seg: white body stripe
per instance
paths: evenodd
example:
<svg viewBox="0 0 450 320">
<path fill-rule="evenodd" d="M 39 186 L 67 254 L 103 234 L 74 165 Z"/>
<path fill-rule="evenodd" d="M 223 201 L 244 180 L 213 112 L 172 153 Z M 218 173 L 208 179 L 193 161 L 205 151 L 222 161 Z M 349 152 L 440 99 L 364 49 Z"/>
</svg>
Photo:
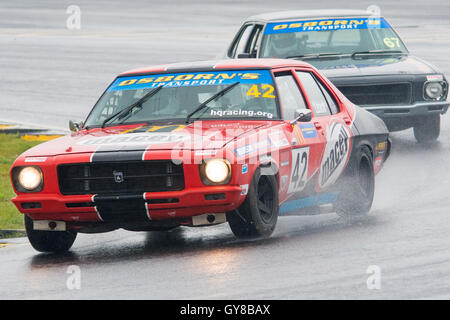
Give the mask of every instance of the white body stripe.
<svg viewBox="0 0 450 320">
<path fill-rule="evenodd" d="M 98 217 L 102 222 L 104 221 L 101 216 L 97 208 L 97 206 L 94 206 L 94 208 L 96 212 Z M 95 203 L 95 196 L 97 195 L 93 195 L 91 199 L 91 202 Z"/>
<path fill-rule="evenodd" d="M 152 220 L 149 212 L 148 205 L 145 201 L 146 199 L 146 193 L 143 194 L 143 195 L 145 210 L 146 210 L 146 214 L 149 220 Z"/>
</svg>

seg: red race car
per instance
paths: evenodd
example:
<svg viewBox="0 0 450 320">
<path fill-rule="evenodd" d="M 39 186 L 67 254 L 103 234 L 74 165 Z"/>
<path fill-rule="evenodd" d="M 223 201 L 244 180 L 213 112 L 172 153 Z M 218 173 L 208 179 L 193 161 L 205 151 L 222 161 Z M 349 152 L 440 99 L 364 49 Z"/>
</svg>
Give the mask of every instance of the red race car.
<svg viewBox="0 0 450 320">
<path fill-rule="evenodd" d="M 34 147 L 20 156 L 11 168 L 11 178 L 17 197 L 11 200 L 25 216 L 25 225 L 29 240 L 36 250 L 46 252 L 66 252 L 72 245 L 78 232 L 90 233 L 111 231 L 120 228 L 135 231 L 167 230 L 180 226 L 213 225 L 227 221 L 237 238 L 269 237 L 274 230 L 279 215 L 311 214 L 331 210 L 347 218 L 364 216 L 371 208 L 374 191 L 374 177 L 390 154 L 389 132 L 381 119 L 354 105 L 312 66 L 301 61 L 269 59 L 240 59 L 163 65 L 134 70 L 119 75 L 101 96 L 84 123 L 71 123 L 72 134 Z"/>
</svg>

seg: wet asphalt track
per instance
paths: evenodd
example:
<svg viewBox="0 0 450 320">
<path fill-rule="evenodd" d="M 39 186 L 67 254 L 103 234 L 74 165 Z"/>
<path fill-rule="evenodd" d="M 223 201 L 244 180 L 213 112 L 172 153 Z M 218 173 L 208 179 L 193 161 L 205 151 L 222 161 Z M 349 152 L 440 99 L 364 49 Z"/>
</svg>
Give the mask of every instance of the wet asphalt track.
<svg viewBox="0 0 450 320">
<path fill-rule="evenodd" d="M 61 256 L 38 254 L 23 240 L 17 239 L 0 248 L 0 299 L 37 299 L 82 298 L 230 299 L 365 298 L 374 299 L 389 298 L 450 298 L 450 114 L 443 117 L 441 138 L 438 144 L 426 147 L 415 144 L 411 130 L 393 134 L 393 154 L 376 180 L 376 196 L 370 219 L 357 224 L 346 225 L 333 214 L 321 216 L 282 218 L 272 238 L 263 241 L 245 242 L 235 240 L 227 225 L 208 228 L 184 229 L 168 233 L 134 233 L 122 231 L 98 235 L 79 235 L 71 253 Z M 144 1 L 125 2 L 90 1 L 8 1 L 0 2 L 0 119 L 19 120 L 64 129 L 69 118 L 83 118 L 102 91 L 117 73 L 130 68 L 157 63 L 211 58 L 223 49 L 245 17 L 254 13 L 293 8 L 314 8 L 299 1 L 249 1 L 236 7 L 239 1 L 200 2 L 167 1 L 144 5 Z M 358 1 L 358 9 L 377 3 L 403 37 L 411 52 L 439 66 L 445 73 L 450 74 L 450 4 L 434 1 L 409 1 Z M 78 32 L 65 30 L 65 8 L 70 4 L 79 4 L 82 11 L 82 29 Z M 70 290 L 66 288 L 67 269 L 71 264 L 81 267 L 81 290 Z M 368 290 L 366 270 L 370 264 L 381 267 L 381 290 Z M 333 7 L 352 8 L 348 1 L 333 1 Z M 314 7 L 327 8 L 327 1 L 319 0 Z"/>
</svg>

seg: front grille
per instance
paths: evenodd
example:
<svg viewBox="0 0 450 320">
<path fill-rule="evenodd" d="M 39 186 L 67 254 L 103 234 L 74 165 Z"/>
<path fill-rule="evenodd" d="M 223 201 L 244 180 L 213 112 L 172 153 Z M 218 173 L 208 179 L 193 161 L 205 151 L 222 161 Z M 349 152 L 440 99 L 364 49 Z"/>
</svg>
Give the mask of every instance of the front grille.
<svg viewBox="0 0 450 320">
<path fill-rule="evenodd" d="M 175 164 L 169 160 L 153 160 L 151 161 L 113 162 L 102 162 L 75 164 L 64 164 L 58 166 L 58 177 L 60 190 L 62 194 L 67 195 L 93 194 L 133 194 L 147 192 L 170 191 L 184 190 L 184 177 L 182 164 Z"/>
<path fill-rule="evenodd" d="M 351 101 L 357 105 L 363 106 L 380 105 L 406 105 L 411 103 L 412 91 L 411 83 L 398 83 L 394 84 L 382 84 L 360 85 L 351 85 L 339 86 L 338 89 Z"/>
</svg>

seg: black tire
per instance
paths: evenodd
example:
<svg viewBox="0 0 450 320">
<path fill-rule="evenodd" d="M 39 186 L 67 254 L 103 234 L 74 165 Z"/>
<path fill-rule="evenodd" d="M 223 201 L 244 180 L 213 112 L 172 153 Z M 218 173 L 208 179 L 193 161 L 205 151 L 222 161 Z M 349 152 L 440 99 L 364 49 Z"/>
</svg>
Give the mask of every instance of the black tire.
<svg viewBox="0 0 450 320">
<path fill-rule="evenodd" d="M 367 146 L 363 146 L 354 155 L 345 174 L 341 179 L 338 185 L 338 188 L 340 192 L 337 200 L 334 205 L 334 208 L 337 214 L 341 217 L 348 220 L 359 219 L 366 216 L 370 210 L 373 202 L 375 186 L 375 179 L 372 154 Z"/>
<path fill-rule="evenodd" d="M 32 219 L 25 215 L 25 227 L 28 238 L 33 248 L 39 252 L 43 252 L 60 253 L 68 251 L 71 247 L 76 239 L 77 233 L 70 231 L 49 231 L 33 230 L 33 223 Z"/>
<path fill-rule="evenodd" d="M 272 234 L 276 226 L 279 211 L 278 190 L 278 185 L 276 179 L 273 175 L 261 175 L 261 171 L 258 167 L 254 174 L 245 200 L 241 206 L 235 211 L 227 212 L 227 220 L 234 235 L 238 238 L 250 239 L 253 238 L 267 238 Z"/>
<path fill-rule="evenodd" d="M 417 120 L 414 126 L 414 135 L 418 143 L 431 143 L 435 142 L 438 138 L 440 134 L 440 114 L 435 114 L 437 115 L 433 115 L 421 118 Z"/>
</svg>

